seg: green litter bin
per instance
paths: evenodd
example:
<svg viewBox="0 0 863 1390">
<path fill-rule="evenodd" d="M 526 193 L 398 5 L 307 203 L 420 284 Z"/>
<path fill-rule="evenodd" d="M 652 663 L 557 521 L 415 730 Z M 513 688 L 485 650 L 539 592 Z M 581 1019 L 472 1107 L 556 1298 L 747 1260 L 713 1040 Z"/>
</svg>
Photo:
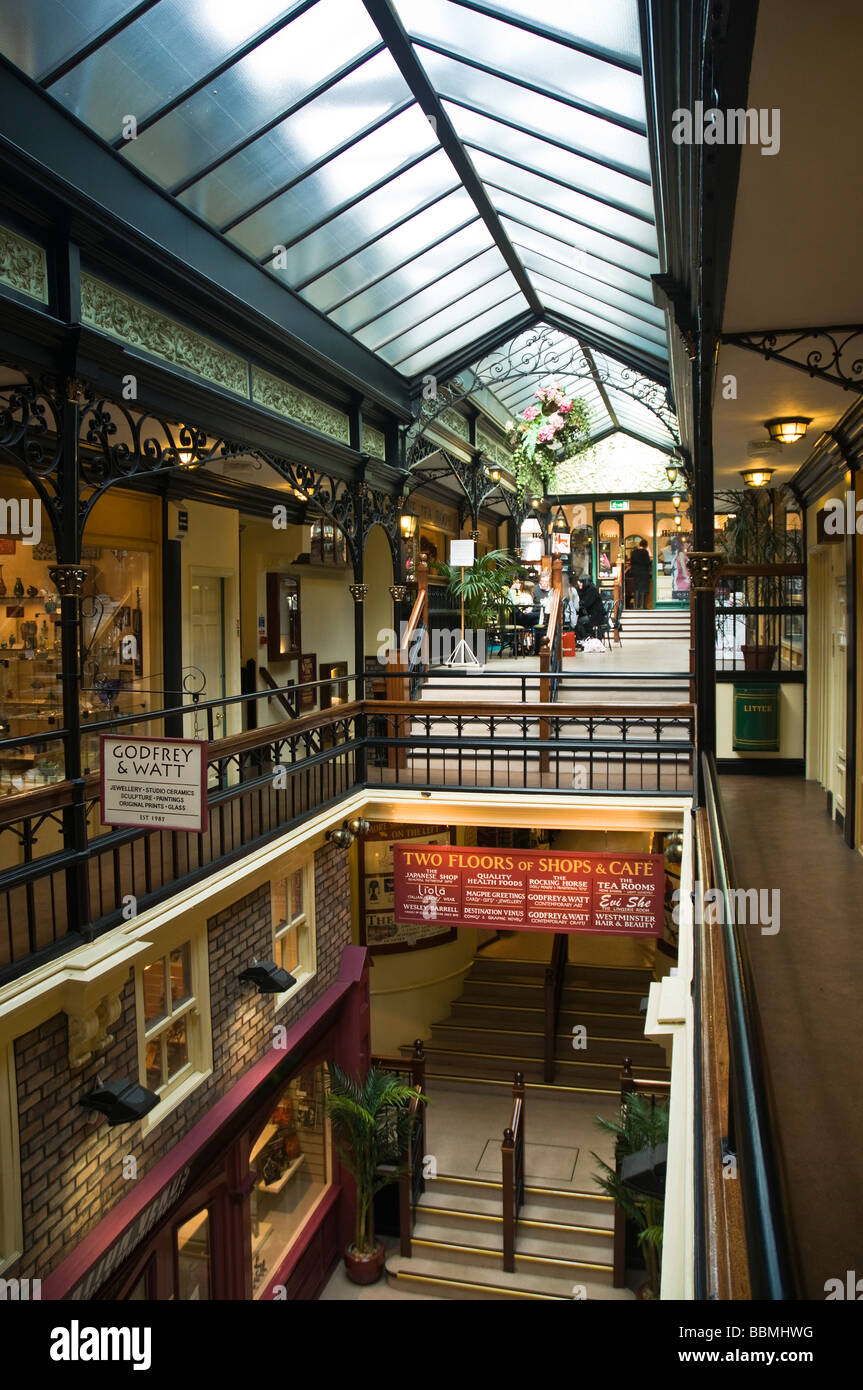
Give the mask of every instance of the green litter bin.
<svg viewBox="0 0 863 1390">
<path fill-rule="evenodd" d="M 741 751 L 778 751 L 780 747 L 779 709 L 780 689 L 778 685 L 762 683 L 742 685 L 735 684 L 733 688 L 733 749 Z"/>
</svg>

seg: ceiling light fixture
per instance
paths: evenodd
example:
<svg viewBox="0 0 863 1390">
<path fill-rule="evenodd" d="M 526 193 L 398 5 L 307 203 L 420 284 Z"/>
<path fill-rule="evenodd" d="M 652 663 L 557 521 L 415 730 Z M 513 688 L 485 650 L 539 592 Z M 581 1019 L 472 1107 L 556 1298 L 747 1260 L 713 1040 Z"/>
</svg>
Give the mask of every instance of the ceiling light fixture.
<svg viewBox="0 0 863 1390">
<path fill-rule="evenodd" d="M 740 471 L 745 483 L 749 486 L 754 487 L 762 487 L 768 485 L 773 474 L 777 470 L 770 468 L 753 468 Z"/>
<path fill-rule="evenodd" d="M 812 421 L 812 417 L 793 416 L 791 417 L 777 417 L 764 422 L 765 427 L 772 439 L 783 445 L 796 443 L 806 435 L 808 426 Z"/>
</svg>

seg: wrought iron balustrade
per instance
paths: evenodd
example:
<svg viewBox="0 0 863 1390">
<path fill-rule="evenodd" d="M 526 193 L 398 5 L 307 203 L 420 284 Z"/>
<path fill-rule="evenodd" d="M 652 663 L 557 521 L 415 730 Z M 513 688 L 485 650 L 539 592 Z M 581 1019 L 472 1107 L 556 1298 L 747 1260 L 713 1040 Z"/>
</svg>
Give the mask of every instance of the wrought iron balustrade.
<svg viewBox="0 0 863 1390">
<path fill-rule="evenodd" d="M 122 922 L 133 896 L 138 913 L 364 787 L 618 793 L 630 795 L 692 794 L 694 713 L 690 704 L 622 704 L 530 703 L 530 678 L 514 672 L 513 702 L 484 704 L 467 681 L 458 701 L 360 700 L 258 728 L 253 717 L 258 701 L 272 699 L 270 690 L 106 720 L 87 726 L 85 772 L 81 778 L 37 786 L 0 799 L 0 981 L 9 979 Z M 101 825 L 97 735 L 171 731 L 226 728 L 232 720 L 251 727 L 207 741 L 209 824 L 204 834 L 145 827 L 112 828 Z M 37 741 L 53 748 L 60 767 L 68 735 L 62 728 Z M 33 738 L 2 741 L 0 751 L 7 754 Z M 290 689 L 291 700 L 301 699 L 302 690 Z M 332 688 L 332 681 L 322 681 L 314 689 Z"/>
</svg>

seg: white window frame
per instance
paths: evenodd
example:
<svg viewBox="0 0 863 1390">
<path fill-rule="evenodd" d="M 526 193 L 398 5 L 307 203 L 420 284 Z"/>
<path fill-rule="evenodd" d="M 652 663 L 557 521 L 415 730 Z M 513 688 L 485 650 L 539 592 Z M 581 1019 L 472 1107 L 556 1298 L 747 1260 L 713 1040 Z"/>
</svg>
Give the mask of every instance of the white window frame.
<svg viewBox="0 0 863 1390">
<path fill-rule="evenodd" d="M 273 907 L 271 883 L 271 906 L 273 942 L 273 959 L 278 963 L 277 943 L 294 927 L 298 927 L 299 964 L 292 974 L 297 982 L 287 990 L 276 995 L 275 1004 L 277 1010 L 294 997 L 316 976 L 317 966 L 315 908 L 315 888 L 314 853 L 301 860 L 289 861 L 275 877 L 286 882 L 286 898 L 290 901 L 290 885 L 295 873 L 300 872 L 303 877 L 303 912 L 296 917 L 288 916 L 292 920 L 280 923 L 276 921 L 276 913 Z"/>
<path fill-rule="evenodd" d="M 161 1033 L 173 1020 L 184 1016 L 188 1018 L 187 1035 L 189 1061 L 174 1077 L 167 1080 L 159 1092 L 159 1104 L 142 1119 L 142 1130 L 145 1134 L 155 1127 L 212 1074 L 213 1066 L 209 987 L 209 965 L 206 927 L 201 927 L 189 935 L 187 928 L 174 939 L 161 938 L 148 955 L 139 962 L 135 972 L 136 1018 L 138 1042 L 138 1065 L 140 1084 L 147 1088 L 146 1050 L 148 1042 L 156 1032 Z M 143 977 L 145 968 L 171 956 L 171 952 L 187 944 L 189 948 L 191 980 L 191 997 L 169 1013 L 164 1021 L 156 1021 L 148 1030 L 145 1020 Z M 166 1003 L 170 1005 L 170 976 L 166 980 Z"/>
</svg>

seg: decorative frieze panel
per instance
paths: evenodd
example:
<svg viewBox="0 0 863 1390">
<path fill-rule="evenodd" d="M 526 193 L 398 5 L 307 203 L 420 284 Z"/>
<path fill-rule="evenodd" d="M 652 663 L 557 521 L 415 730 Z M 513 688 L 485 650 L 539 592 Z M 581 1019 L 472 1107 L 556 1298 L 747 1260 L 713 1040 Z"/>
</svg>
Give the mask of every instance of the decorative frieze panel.
<svg viewBox="0 0 863 1390">
<path fill-rule="evenodd" d="M 502 468 L 512 473 L 513 469 L 510 453 L 503 446 L 481 430 L 478 430 L 477 439 L 477 444 L 485 456 Z"/>
<path fill-rule="evenodd" d="M 455 434 L 466 441 L 469 441 L 470 437 L 468 421 L 459 412 L 452 408 L 448 408 L 438 414 L 437 418 L 439 422 Z"/>
<path fill-rule="evenodd" d="M 252 398 L 254 402 L 279 414 L 318 431 L 338 441 L 350 445 L 349 419 L 347 414 L 279 379 L 260 368 L 252 367 Z"/>
<path fill-rule="evenodd" d="M 385 461 L 386 457 L 386 442 L 384 434 L 371 426 L 364 423 L 362 429 L 362 447 L 364 452 Z"/>
<path fill-rule="evenodd" d="M 87 274 L 81 274 L 81 320 L 97 329 L 154 355 L 244 398 L 249 396 L 248 367 L 244 359 L 152 308 Z"/>
<path fill-rule="evenodd" d="M 27 295 L 44 303 L 48 303 L 47 272 L 47 263 L 44 249 L 5 227 L 0 227 L 0 282 L 21 293 Z"/>
</svg>

